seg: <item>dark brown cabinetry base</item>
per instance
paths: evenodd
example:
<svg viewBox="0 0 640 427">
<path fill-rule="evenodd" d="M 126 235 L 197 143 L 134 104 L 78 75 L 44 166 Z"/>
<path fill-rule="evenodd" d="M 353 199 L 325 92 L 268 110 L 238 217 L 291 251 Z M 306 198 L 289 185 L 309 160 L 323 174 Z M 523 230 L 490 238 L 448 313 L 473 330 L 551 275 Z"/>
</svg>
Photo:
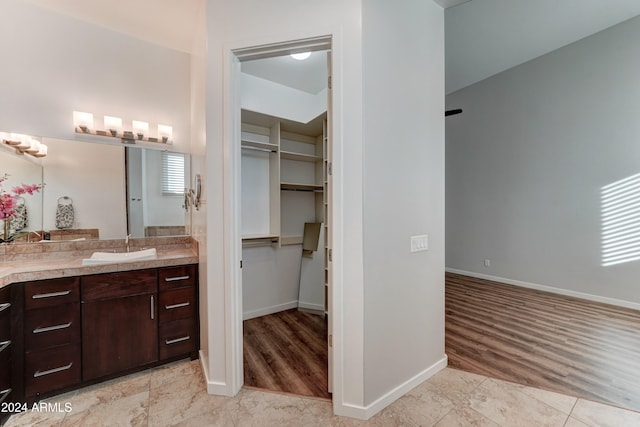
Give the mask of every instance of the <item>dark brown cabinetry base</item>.
<svg viewBox="0 0 640 427">
<path fill-rule="evenodd" d="M 197 265 L 178 266 L 19 283 L 0 289 L 0 401 L 30 404 L 39 399 L 185 357 L 197 358 L 199 343 Z M 8 414 L 0 414 L 0 425 L 7 418 Z"/>
<path fill-rule="evenodd" d="M 82 336 L 83 380 L 91 380 L 152 363 L 158 361 L 157 276 L 157 270 L 145 270 L 125 273 L 116 273 L 82 277 L 82 318 L 83 332 Z"/>
</svg>

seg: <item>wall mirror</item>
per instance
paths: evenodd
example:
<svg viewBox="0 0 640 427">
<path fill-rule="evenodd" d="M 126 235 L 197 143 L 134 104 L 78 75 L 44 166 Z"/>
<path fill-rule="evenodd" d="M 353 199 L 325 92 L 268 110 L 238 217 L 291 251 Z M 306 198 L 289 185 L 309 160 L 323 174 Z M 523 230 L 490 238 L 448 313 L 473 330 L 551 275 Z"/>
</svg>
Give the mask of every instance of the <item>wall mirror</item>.
<svg viewBox="0 0 640 427">
<path fill-rule="evenodd" d="M 11 175 L 5 190 L 10 189 L 12 180 L 18 183 L 46 183 L 41 193 L 25 197 L 29 214 L 29 231 L 48 231 L 52 240 L 99 239 L 123 239 L 128 233 L 135 237 L 188 235 L 190 230 L 190 211 L 184 209 L 184 188 L 189 187 L 190 155 L 137 147 L 43 137 L 42 142 L 48 146 L 48 153 L 46 157 L 32 161 L 9 150 L 0 150 L 0 173 L 7 173 Z M 56 215 L 60 199 L 72 204 L 74 215 L 72 228 L 59 230 L 56 226 Z"/>
</svg>

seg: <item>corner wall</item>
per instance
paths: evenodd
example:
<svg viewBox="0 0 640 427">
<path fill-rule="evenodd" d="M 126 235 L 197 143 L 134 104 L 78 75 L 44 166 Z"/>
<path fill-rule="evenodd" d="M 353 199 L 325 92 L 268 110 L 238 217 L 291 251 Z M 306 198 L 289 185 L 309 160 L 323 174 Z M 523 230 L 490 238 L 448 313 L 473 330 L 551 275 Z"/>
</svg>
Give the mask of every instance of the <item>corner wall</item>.
<svg viewBox="0 0 640 427">
<path fill-rule="evenodd" d="M 266 2 L 255 0 L 207 0 L 207 148 L 206 165 L 208 173 L 207 250 L 208 255 L 207 306 L 209 341 L 207 350 L 209 389 L 222 394 L 235 394 L 242 383 L 236 374 L 238 357 L 232 347 L 240 345 L 237 334 L 241 334 L 230 310 L 234 310 L 236 299 L 241 298 L 234 284 L 239 271 L 234 257 L 239 256 L 233 249 L 232 237 L 238 221 L 234 216 L 234 189 L 233 150 L 232 107 L 240 107 L 229 84 L 232 68 L 231 53 L 233 49 L 328 35 L 334 35 L 334 87 L 341 99 L 334 99 L 334 108 L 339 109 L 333 122 L 340 131 L 338 139 L 350 141 L 334 153 L 334 175 L 342 185 L 333 193 L 342 203 L 345 214 L 335 219 L 334 226 L 342 231 L 344 246 L 334 247 L 334 258 L 343 265 L 336 268 L 339 272 L 337 292 L 342 294 L 343 307 L 337 308 L 333 315 L 343 319 L 344 330 L 338 331 L 334 340 L 340 348 L 333 350 L 341 356 L 335 367 L 344 374 L 344 380 L 334 388 L 334 409 L 356 408 L 356 412 L 363 406 L 362 307 L 362 170 L 361 79 L 360 0 L 299 1 L 277 0 Z M 344 164 L 349 164 L 348 170 L 342 170 Z M 348 287 L 339 287 L 343 283 L 349 283 Z"/>
<path fill-rule="evenodd" d="M 238 170 L 234 170 L 238 148 L 234 148 L 233 108 L 240 108 L 231 75 L 240 68 L 231 59 L 232 50 L 326 35 L 332 35 L 334 152 L 333 157 L 333 267 L 334 305 L 331 312 L 337 327 L 333 329 L 334 378 L 333 402 L 335 414 L 363 418 L 370 417 L 447 364 L 444 354 L 443 237 L 443 141 L 444 68 L 443 11 L 431 1 L 407 0 L 393 4 L 379 0 L 352 0 L 308 1 L 207 0 L 207 170 L 209 174 L 207 226 L 208 275 L 207 280 L 208 349 L 208 385 L 211 393 L 234 395 L 242 384 L 238 375 L 238 326 L 236 274 L 240 274 L 236 261 L 239 235 L 237 192 Z M 409 254 L 409 236 L 424 233 L 431 234 L 431 249 L 427 253 Z M 417 55 L 407 61 L 417 69 L 404 73 L 396 62 L 409 53 Z M 396 175 L 408 179 L 409 190 L 399 192 Z M 428 49 L 415 51 L 423 41 Z M 370 69 L 363 74 L 364 57 Z M 406 44 L 396 52 L 398 41 Z M 426 166 L 426 174 L 416 169 Z M 385 37 L 375 35 L 381 29 Z M 363 47 L 363 37 L 370 44 Z M 390 17 L 389 27 L 383 22 Z"/>
<path fill-rule="evenodd" d="M 559 292 L 640 308 L 638 285 L 640 262 L 636 261 L 606 267 L 602 265 L 602 215 L 601 192 L 603 187 L 640 172 L 640 127 L 638 119 L 640 108 L 640 52 L 637 41 L 640 37 L 640 17 L 630 20 L 447 96 L 447 109 L 462 108 L 463 114 L 446 118 L 446 265 L 450 269 L 506 279 Z M 483 267 L 485 258 L 490 260 L 490 267 Z"/>
<path fill-rule="evenodd" d="M 364 211 L 363 215 L 364 237 L 365 401 L 373 412 L 387 399 L 395 400 L 398 396 L 390 392 L 401 386 L 405 392 L 447 365 L 444 350 L 444 176 L 444 10 L 432 1 L 406 0 L 399 3 L 384 0 L 363 1 L 363 47 Z M 410 235 L 429 234 L 429 250 L 410 254 Z"/>
</svg>

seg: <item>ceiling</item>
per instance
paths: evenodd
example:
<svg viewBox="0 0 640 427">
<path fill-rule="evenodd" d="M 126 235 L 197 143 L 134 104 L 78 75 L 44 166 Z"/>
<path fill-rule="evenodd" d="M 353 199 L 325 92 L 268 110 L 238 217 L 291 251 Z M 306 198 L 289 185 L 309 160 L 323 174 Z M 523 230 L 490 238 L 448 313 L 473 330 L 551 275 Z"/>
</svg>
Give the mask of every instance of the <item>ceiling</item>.
<svg viewBox="0 0 640 427">
<path fill-rule="evenodd" d="M 300 90 L 313 94 L 317 94 L 327 87 L 327 55 L 326 51 L 317 51 L 311 53 L 310 57 L 304 60 L 297 60 L 288 55 L 278 57 L 248 61 L 241 64 L 242 72 L 249 74 Z"/>
<path fill-rule="evenodd" d="M 450 93 L 597 32 L 640 14 L 640 0 L 433 0 L 446 8 L 445 16 L 446 92 Z M 136 0 L 118 1 L 96 0 L 26 0 L 31 2 L 113 30 L 185 52 L 192 52 L 196 26 L 193 22 L 201 22 L 204 11 L 204 0 Z M 307 81 L 299 76 L 317 75 L 310 72 L 291 73 L 277 67 L 289 68 L 284 58 L 281 65 L 274 61 L 243 67 L 249 73 L 280 82 L 286 81 L 292 86 L 311 93 L 317 93 L 317 78 Z M 312 62 L 302 61 L 296 66 L 315 68 Z"/>
<path fill-rule="evenodd" d="M 111 29 L 140 39 L 185 52 L 191 52 L 193 47 L 196 23 L 200 21 L 199 16 L 204 13 L 204 0 L 46 0 L 25 0 L 31 3 L 74 17 L 87 22 Z"/>
<path fill-rule="evenodd" d="M 640 14 L 640 0 L 473 0 L 446 10 L 445 19 L 446 92 L 450 93 L 583 38 Z"/>
</svg>

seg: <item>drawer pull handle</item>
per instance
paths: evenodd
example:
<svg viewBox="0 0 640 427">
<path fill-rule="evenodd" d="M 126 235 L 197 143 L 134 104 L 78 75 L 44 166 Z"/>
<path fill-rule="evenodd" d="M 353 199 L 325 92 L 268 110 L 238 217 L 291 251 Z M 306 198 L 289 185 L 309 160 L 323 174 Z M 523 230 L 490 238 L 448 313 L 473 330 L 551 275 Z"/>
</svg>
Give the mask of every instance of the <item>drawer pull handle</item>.
<svg viewBox="0 0 640 427">
<path fill-rule="evenodd" d="M 166 283 L 167 282 L 171 282 L 176 281 L 186 280 L 190 279 L 190 275 L 186 275 L 184 276 L 168 277 L 164 279 Z"/>
<path fill-rule="evenodd" d="M 181 342 L 186 341 L 190 339 L 190 336 L 186 336 L 184 337 L 178 338 L 171 340 L 165 340 L 165 344 L 168 345 L 169 345 Z"/>
<path fill-rule="evenodd" d="M 2 303 L 4 304 L 0 304 L 0 312 L 1 312 L 9 308 L 12 305 L 9 303 Z"/>
<path fill-rule="evenodd" d="M 32 296 L 32 299 L 38 299 L 54 297 L 63 296 L 67 295 L 71 293 L 71 290 L 68 290 L 64 291 L 56 292 L 41 294 L 36 294 Z"/>
<path fill-rule="evenodd" d="M 184 302 L 186 303 L 181 303 L 170 305 L 165 305 L 165 309 L 167 310 L 179 308 L 184 307 L 186 307 L 190 305 L 190 302 Z"/>
<path fill-rule="evenodd" d="M 155 316 L 154 311 L 154 297 L 155 296 L 151 295 L 150 300 L 150 312 L 151 320 L 154 320 Z"/>
<path fill-rule="evenodd" d="M 69 328 L 72 324 L 72 322 L 67 322 L 69 323 L 45 327 L 39 327 L 33 330 L 34 335 L 35 334 L 54 331 L 57 330 Z"/>
<path fill-rule="evenodd" d="M 34 378 L 36 378 L 56 373 L 70 369 L 73 366 L 73 362 L 68 363 L 70 364 L 64 366 L 45 371 L 36 371 L 33 375 Z"/>
<path fill-rule="evenodd" d="M 11 341 L 9 340 L 1 342 L 0 343 L 0 352 L 1 352 L 7 348 L 11 343 Z"/>
<path fill-rule="evenodd" d="M 10 388 L 0 391 L 0 396 L 1 394 L 0 400 L 0 404 L 7 398 L 12 391 L 12 390 L 13 389 Z"/>
</svg>

